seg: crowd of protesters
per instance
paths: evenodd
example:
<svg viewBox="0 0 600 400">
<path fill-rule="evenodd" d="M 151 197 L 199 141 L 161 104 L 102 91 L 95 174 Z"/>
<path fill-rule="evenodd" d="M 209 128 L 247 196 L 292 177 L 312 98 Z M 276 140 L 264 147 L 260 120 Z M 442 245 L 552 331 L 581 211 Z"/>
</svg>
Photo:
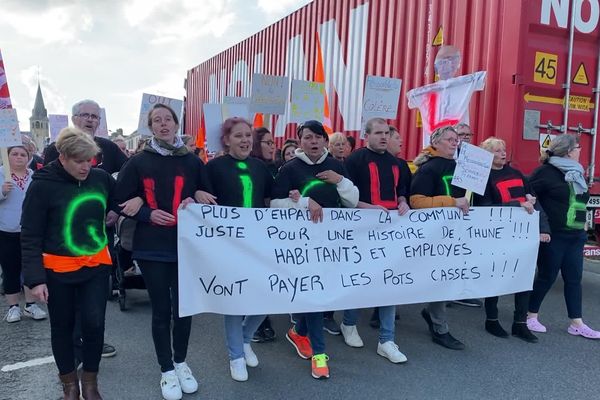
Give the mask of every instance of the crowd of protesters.
<svg viewBox="0 0 600 400">
<path fill-rule="evenodd" d="M 176 135 L 180 125 L 175 111 L 159 103 L 149 111 L 147 123 L 152 134 L 131 155 L 122 137 L 112 141 L 95 136 L 101 109 L 95 101 L 83 100 L 73 106 L 73 128 L 65 128 L 40 158 L 30 139 L 7 150 L 11 177 L 1 175 L 0 210 L 0 254 L 7 311 L 5 321 L 15 324 L 24 316 L 39 320 L 47 316 L 40 303 L 46 303 L 50 319 L 51 345 L 66 399 L 101 399 L 97 378 L 101 356 L 114 356 L 118 350 L 104 342 L 105 311 L 114 253 L 114 225 L 120 217 L 137 221 L 130 257 L 139 266 L 152 307 L 151 333 L 161 374 L 160 389 L 164 400 L 179 399 L 199 388 L 186 359 L 193 318 L 178 316 L 177 209 L 193 203 L 260 208 L 268 207 L 308 209 L 313 222 L 321 223 L 324 208 L 380 208 L 403 215 L 411 209 L 454 207 L 467 214 L 472 206 L 511 206 L 540 212 L 540 246 L 537 269 L 532 292 L 515 293 L 515 309 L 511 334 L 530 343 L 539 341 L 535 333 L 547 332 L 539 314 L 544 298 L 561 271 L 564 282 L 570 334 L 600 340 L 600 333 L 587 326 L 582 319 L 582 250 L 585 239 L 585 206 L 589 193 L 579 161 L 580 146 L 575 135 L 558 135 L 542 155 L 541 164 L 529 178 L 508 164 L 506 143 L 490 137 L 480 145 L 495 156 L 485 194 L 469 200 L 463 190 L 444 180 L 455 171 L 458 145 L 472 136 L 468 125 L 445 126 L 432 132 L 430 146 L 422 150 L 412 166 L 400 157 L 403 136 L 384 119 L 374 118 L 365 123 L 365 146 L 355 150 L 355 139 L 340 132 L 329 135 L 319 121 L 307 121 L 297 127 L 296 138 L 288 139 L 278 151 L 272 134 L 266 127 L 254 127 L 242 118 L 230 118 L 223 122 L 221 134 L 222 155 L 204 163 L 192 137 Z M 311 360 L 311 375 L 318 380 L 330 377 L 324 332 L 342 336 L 348 347 L 365 346 L 357 328 L 358 310 L 344 310 L 339 325 L 332 311 L 292 315 L 292 325 L 284 335 L 301 358 Z M 276 335 L 267 316 L 224 315 L 225 339 L 232 379 L 242 382 L 248 379 L 247 367 L 255 367 L 260 363 L 250 343 L 272 341 Z M 395 304 L 376 308 L 370 323 L 380 329 L 376 353 L 395 364 L 408 361 L 395 342 Z M 466 345 L 450 334 L 445 302 L 429 303 L 421 312 L 434 343 L 458 351 Z M 485 299 L 485 329 L 496 337 L 509 337 L 498 320 L 497 297 Z M 311 180 L 327 183 L 304 190 Z M 503 182 L 511 180 L 511 192 L 503 190 Z M 25 304 L 22 310 L 19 301 L 23 288 Z M 371 182 L 377 169 L 377 186 Z"/>
</svg>

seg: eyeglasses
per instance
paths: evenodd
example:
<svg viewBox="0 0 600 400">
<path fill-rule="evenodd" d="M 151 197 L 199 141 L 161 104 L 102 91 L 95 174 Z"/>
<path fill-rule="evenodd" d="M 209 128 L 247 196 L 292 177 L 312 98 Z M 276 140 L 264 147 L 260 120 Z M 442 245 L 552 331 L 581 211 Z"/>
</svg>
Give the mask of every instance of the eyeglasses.
<svg viewBox="0 0 600 400">
<path fill-rule="evenodd" d="M 459 141 L 458 139 L 454 138 L 445 138 L 441 140 L 444 140 L 450 143 L 458 143 Z"/>
<path fill-rule="evenodd" d="M 97 121 L 101 118 L 99 116 L 95 114 L 85 113 L 80 113 L 82 114 L 78 114 L 77 116 L 84 119 L 89 119 Z"/>
<path fill-rule="evenodd" d="M 471 137 L 474 136 L 470 133 L 458 133 L 458 137 Z"/>
<path fill-rule="evenodd" d="M 266 140 L 268 141 L 260 141 L 260 143 L 264 143 L 268 145 L 268 146 L 272 146 L 276 143 L 275 142 L 271 140 Z"/>
</svg>

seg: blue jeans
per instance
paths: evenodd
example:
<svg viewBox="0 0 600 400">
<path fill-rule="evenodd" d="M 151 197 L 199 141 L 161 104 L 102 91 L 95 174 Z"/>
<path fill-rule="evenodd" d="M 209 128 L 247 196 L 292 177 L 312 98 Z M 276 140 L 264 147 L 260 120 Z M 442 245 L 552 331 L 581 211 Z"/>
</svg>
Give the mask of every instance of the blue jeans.
<svg viewBox="0 0 600 400">
<path fill-rule="evenodd" d="M 573 233 L 553 233 L 551 242 L 540 244 L 538 256 L 537 274 L 534 281 L 529 303 L 529 312 L 538 313 L 545 296 L 553 285 L 560 270 L 564 283 L 564 293 L 569 319 L 582 318 L 582 291 L 583 249 L 587 236 L 584 231 Z"/>
<path fill-rule="evenodd" d="M 394 341 L 395 337 L 395 314 L 396 306 L 383 306 L 379 308 L 380 329 L 379 330 L 379 343 L 383 344 L 388 341 Z M 346 326 L 355 326 L 357 322 L 360 309 L 355 309 L 353 310 L 344 310 L 343 323 Z"/>
<path fill-rule="evenodd" d="M 255 332 L 266 316 L 265 315 L 241 316 L 224 315 L 224 323 L 225 327 L 226 343 L 228 350 L 230 361 L 244 357 L 244 353 L 243 344 L 251 343 L 250 342 Z"/>
<path fill-rule="evenodd" d="M 314 355 L 325 353 L 325 346 L 323 330 L 323 312 L 316 312 L 314 313 L 294 314 L 297 322 L 295 326 L 295 332 L 303 337 L 308 335 Z"/>
</svg>

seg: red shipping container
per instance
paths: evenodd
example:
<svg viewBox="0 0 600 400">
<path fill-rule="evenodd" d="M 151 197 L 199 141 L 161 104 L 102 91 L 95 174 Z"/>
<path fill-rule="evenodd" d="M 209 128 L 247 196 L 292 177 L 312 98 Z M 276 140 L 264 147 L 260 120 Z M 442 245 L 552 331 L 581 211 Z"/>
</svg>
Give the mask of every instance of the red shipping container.
<svg viewBox="0 0 600 400">
<path fill-rule="evenodd" d="M 347 0 L 316 0 L 283 19 L 188 71 L 185 128 L 187 134 L 196 134 L 200 123 L 203 103 L 221 103 L 223 96 L 250 96 L 252 73 L 257 72 L 307 80 L 314 78 L 316 62 L 316 37 L 320 38 L 325 72 L 325 82 L 334 130 L 359 136 L 365 76 L 374 75 L 403 79 L 397 119 L 388 121 L 397 127 L 404 139 L 403 156 L 411 161 L 422 148 L 417 112 L 407 108 L 406 91 L 435 81 L 433 63 L 441 43 L 458 47 L 462 54 L 461 74 L 487 70 L 486 88 L 473 96 L 470 109 L 470 123 L 475 134 L 474 141 L 478 143 L 492 135 L 506 140 L 512 165 L 528 173 L 538 165 L 540 146 L 548 134 L 558 134 L 567 117 L 568 132 L 581 134 L 582 152 L 581 162 L 588 168 L 592 159 L 593 135 L 597 125 L 599 41 L 598 24 L 600 13 L 599 0 Z M 286 117 L 272 116 L 270 126 L 276 135 L 295 136 L 295 124 L 285 124 Z M 570 99 L 567 113 L 564 107 L 567 90 Z M 284 137 L 277 137 L 280 145 Z"/>
</svg>

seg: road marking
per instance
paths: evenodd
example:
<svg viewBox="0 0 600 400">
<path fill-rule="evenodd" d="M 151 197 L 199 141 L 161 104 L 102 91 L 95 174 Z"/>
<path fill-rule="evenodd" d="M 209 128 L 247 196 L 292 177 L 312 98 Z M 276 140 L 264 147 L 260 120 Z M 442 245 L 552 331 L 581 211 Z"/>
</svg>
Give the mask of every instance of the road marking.
<svg viewBox="0 0 600 400">
<path fill-rule="evenodd" d="M 6 365 L 1 368 L 0 371 L 7 372 L 16 370 L 24 368 L 42 365 L 54 362 L 54 356 L 47 356 L 49 357 L 38 358 L 23 362 L 19 362 L 12 364 Z"/>
</svg>

